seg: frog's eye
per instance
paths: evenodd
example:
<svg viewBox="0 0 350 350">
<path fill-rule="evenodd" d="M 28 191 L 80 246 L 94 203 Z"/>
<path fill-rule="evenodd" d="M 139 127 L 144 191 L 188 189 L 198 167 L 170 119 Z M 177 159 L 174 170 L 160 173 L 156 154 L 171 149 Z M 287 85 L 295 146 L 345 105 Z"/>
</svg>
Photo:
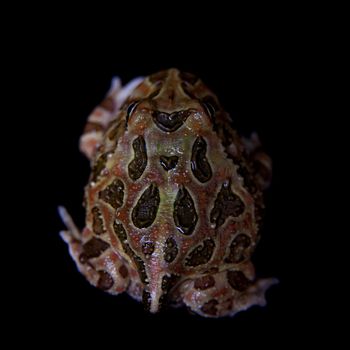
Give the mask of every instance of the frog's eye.
<svg viewBox="0 0 350 350">
<path fill-rule="evenodd" d="M 135 101 L 131 102 L 127 108 L 127 113 L 128 117 L 130 117 L 138 103 L 138 101 Z"/>
<path fill-rule="evenodd" d="M 219 108 L 216 102 L 212 97 L 208 96 L 201 101 L 202 105 L 211 119 L 214 119 L 215 115 Z"/>
<path fill-rule="evenodd" d="M 214 118 L 216 111 L 216 110 L 213 105 L 209 102 L 202 102 L 202 104 L 210 118 L 213 119 L 214 119 Z"/>
<path fill-rule="evenodd" d="M 128 123 L 129 118 L 130 118 L 138 104 L 139 104 L 139 101 L 132 101 L 128 106 L 126 111 L 127 115 L 126 118 L 126 123 Z"/>
</svg>

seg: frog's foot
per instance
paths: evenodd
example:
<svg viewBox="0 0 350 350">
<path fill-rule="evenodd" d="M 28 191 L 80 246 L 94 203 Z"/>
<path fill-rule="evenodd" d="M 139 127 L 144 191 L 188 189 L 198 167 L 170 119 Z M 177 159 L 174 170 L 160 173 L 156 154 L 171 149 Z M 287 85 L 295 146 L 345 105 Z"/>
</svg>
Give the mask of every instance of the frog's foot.
<svg viewBox="0 0 350 350">
<path fill-rule="evenodd" d="M 241 311 L 245 310 L 254 305 L 264 306 L 266 304 L 265 295 L 266 290 L 271 286 L 278 283 L 278 280 L 273 278 L 254 280 L 254 272 L 251 264 L 248 264 L 242 268 L 235 270 L 234 269 L 217 273 L 204 275 L 194 280 L 186 281 L 181 287 L 184 303 L 193 311 L 205 317 L 215 317 L 232 316 Z"/>
<path fill-rule="evenodd" d="M 85 228 L 82 233 L 78 230 L 71 217 L 64 207 L 59 207 L 58 210 L 63 222 L 68 229 L 60 232 L 60 236 L 68 245 L 70 254 L 75 262 L 78 269 L 86 278 L 91 284 L 112 294 L 118 294 L 126 290 L 130 284 L 129 271 L 121 257 L 115 253 L 108 242 L 94 236 L 89 229 Z"/>
<path fill-rule="evenodd" d="M 106 130 L 111 120 L 115 118 L 120 108 L 129 95 L 130 95 L 135 88 L 144 78 L 139 77 L 132 80 L 122 88 L 120 77 L 113 77 L 110 89 L 104 99 L 92 112 L 89 116 L 83 134 L 80 139 L 80 150 L 91 160 L 95 153 L 97 148 L 102 142 L 104 133 Z"/>
</svg>

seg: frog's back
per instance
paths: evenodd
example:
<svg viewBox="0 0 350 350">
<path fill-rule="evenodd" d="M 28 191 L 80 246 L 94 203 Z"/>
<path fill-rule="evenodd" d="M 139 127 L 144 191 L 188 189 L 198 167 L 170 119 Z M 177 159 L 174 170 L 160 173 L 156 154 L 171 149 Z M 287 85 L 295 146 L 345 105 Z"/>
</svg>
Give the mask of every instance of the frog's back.
<svg viewBox="0 0 350 350">
<path fill-rule="evenodd" d="M 86 205 L 88 225 L 97 237 L 104 236 L 114 249 L 138 274 L 142 287 L 143 299 L 152 311 L 156 311 L 172 287 L 189 277 L 193 278 L 209 271 L 224 271 L 249 258 L 257 240 L 259 212 L 262 206 L 261 190 L 249 166 L 242 142 L 231 126 L 229 117 L 221 108 L 217 99 L 200 80 L 189 74 L 170 69 L 148 77 L 135 89 L 106 131 L 103 144 L 99 148 L 94 160 L 89 184 L 86 188 Z"/>
</svg>

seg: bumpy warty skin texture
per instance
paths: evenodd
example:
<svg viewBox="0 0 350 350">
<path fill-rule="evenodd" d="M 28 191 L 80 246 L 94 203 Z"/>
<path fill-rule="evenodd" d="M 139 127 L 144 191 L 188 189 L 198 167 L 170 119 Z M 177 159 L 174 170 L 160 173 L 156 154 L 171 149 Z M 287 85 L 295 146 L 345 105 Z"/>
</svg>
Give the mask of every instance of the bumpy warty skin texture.
<svg viewBox="0 0 350 350">
<path fill-rule="evenodd" d="M 118 99 L 121 89 L 120 83 L 113 87 L 105 99 L 90 116 L 80 143 L 81 150 L 91 159 L 91 176 L 85 189 L 86 225 L 81 234 L 76 228 L 65 210 L 61 209 L 62 216 L 68 227 L 62 234 L 79 269 L 92 284 L 112 294 L 127 293 L 144 304 L 152 312 L 157 312 L 168 305 L 180 306 L 184 304 L 194 312 L 206 317 L 230 316 L 255 304 L 265 305 L 265 291 L 277 281 L 273 279 L 256 279 L 253 266 L 250 259 L 258 241 L 263 209 L 263 190 L 269 185 L 271 174 L 271 160 L 262 150 L 256 134 L 249 140 L 243 140 L 232 127 L 230 116 L 222 109 L 216 96 L 195 76 L 172 69 L 154 74 L 131 85 L 128 98 L 122 102 Z"/>
</svg>

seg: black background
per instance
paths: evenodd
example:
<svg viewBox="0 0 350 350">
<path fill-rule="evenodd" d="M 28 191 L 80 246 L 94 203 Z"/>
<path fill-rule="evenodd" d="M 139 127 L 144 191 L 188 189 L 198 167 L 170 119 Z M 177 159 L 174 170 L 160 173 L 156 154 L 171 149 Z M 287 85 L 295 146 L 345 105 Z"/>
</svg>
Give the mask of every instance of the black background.
<svg viewBox="0 0 350 350">
<path fill-rule="evenodd" d="M 187 337 L 198 347 L 220 341 L 233 346 L 241 341 L 248 345 L 258 342 L 272 344 L 277 334 L 289 342 L 298 341 L 305 334 L 309 334 L 314 317 L 312 313 L 310 267 L 306 267 L 307 242 L 313 240 L 309 235 L 308 208 L 309 194 L 303 191 L 310 181 L 307 169 L 312 165 L 312 143 L 308 143 L 309 131 L 316 124 L 305 102 L 310 96 L 308 89 L 312 67 L 308 51 L 308 42 L 297 42 L 287 31 L 273 36 L 255 34 L 239 43 L 229 36 L 204 35 L 185 41 L 182 34 L 172 36 L 165 42 L 131 37 L 124 41 L 103 40 L 91 41 L 89 36 L 79 34 L 69 41 L 61 40 L 60 36 L 33 43 L 33 56 L 26 67 L 35 97 L 31 99 L 30 114 L 35 117 L 24 121 L 23 128 L 29 135 L 29 147 L 23 150 L 29 154 L 22 166 L 29 172 L 31 200 L 26 212 L 30 218 L 25 223 L 26 230 L 36 233 L 26 247 L 31 256 L 25 275 L 27 292 L 21 295 L 25 308 L 19 322 L 35 329 L 31 334 L 35 338 L 44 333 L 52 335 L 52 339 L 58 340 L 68 334 L 78 342 L 82 340 L 103 342 L 121 339 L 147 346 L 159 341 L 166 347 Z M 231 318 L 207 319 L 191 315 L 184 309 L 172 310 L 156 315 L 145 314 L 141 305 L 126 295 L 112 297 L 90 286 L 78 272 L 58 234 L 64 227 L 57 214 L 57 205 L 65 205 L 80 228 L 84 226 L 84 212 L 82 206 L 83 189 L 89 176 L 89 163 L 78 150 L 78 141 L 89 113 L 101 101 L 108 89 L 112 76 L 119 75 L 125 83 L 136 76 L 150 74 L 170 66 L 196 74 L 216 93 L 242 134 L 257 131 L 266 150 L 273 158 L 273 183 L 267 194 L 267 211 L 261 240 L 254 255 L 257 273 L 261 277 L 277 277 L 281 283 L 267 292 L 267 307 L 254 307 Z M 131 329 L 134 335 L 125 337 Z"/>
</svg>

